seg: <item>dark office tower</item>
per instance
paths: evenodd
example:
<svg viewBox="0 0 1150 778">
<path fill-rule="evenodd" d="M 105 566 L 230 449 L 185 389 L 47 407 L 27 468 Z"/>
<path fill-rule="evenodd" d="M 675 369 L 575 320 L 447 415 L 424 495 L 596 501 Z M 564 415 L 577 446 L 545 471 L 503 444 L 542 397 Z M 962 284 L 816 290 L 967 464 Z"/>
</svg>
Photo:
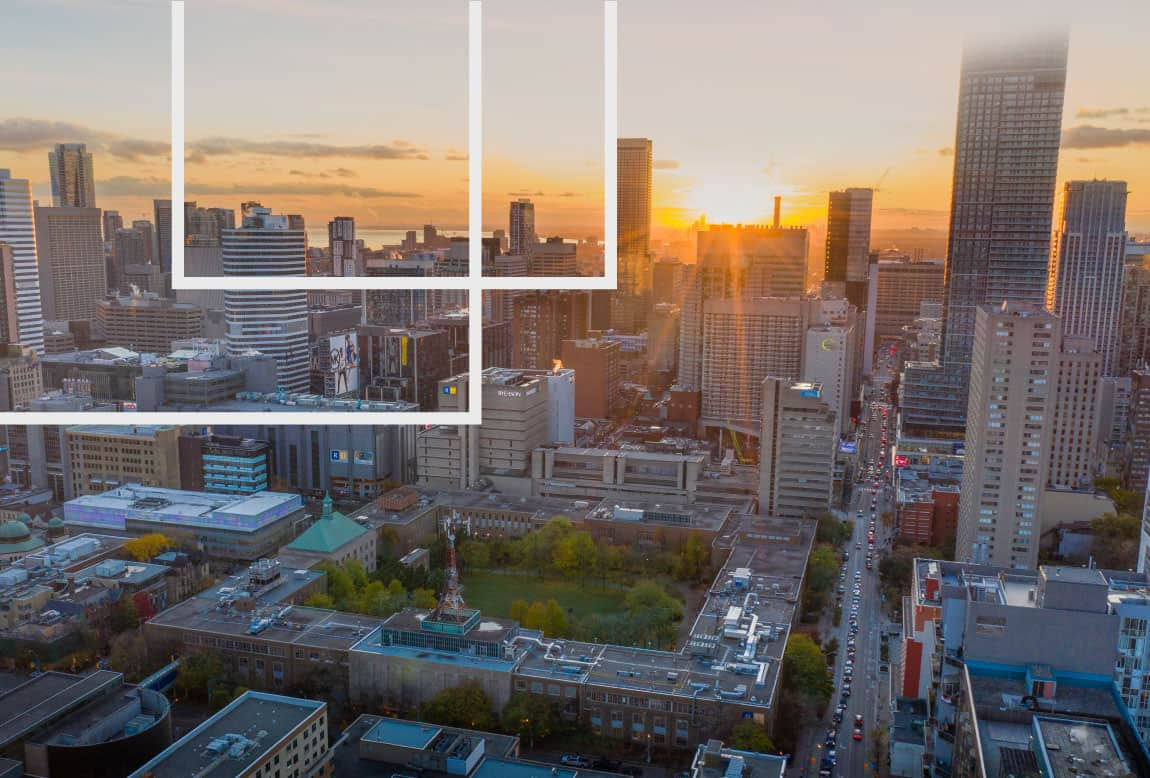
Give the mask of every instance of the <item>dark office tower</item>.
<svg viewBox="0 0 1150 778">
<path fill-rule="evenodd" d="M 437 228 L 431 224 L 425 224 L 423 227 L 423 243 L 426 248 L 433 248 L 437 242 L 438 238 Z"/>
<path fill-rule="evenodd" d="M 941 367 L 932 369 L 922 365 L 908 367 L 903 384 L 903 427 L 914 434 L 960 437 L 964 431 L 975 315 L 980 305 L 1000 305 L 1004 302 L 1044 305 L 1066 74 L 1068 39 L 1062 34 L 1026 40 L 968 46 L 964 54 L 960 82 L 947 261 L 947 294 Z"/>
<path fill-rule="evenodd" d="M 119 211 L 113 210 L 105 210 L 102 214 L 103 240 L 107 243 L 111 243 L 115 241 L 117 231 L 123 228 L 123 219 Z"/>
<path fill-rule="evenodd" d="M 842 285 L 842 289 L 849 301 L 862 311 L 866 305 L 873 190 L 864 188 L 850 188 L 845 190 L 830 192 L 829 196 L 824 281 Z"/>
<path fill-rule="evenodd" d="M 360 274 L 355 232 L 355 222 L 353 217 L 335 217 L 328 225 L 329 249 L 332 265 L 332 275 L 337 276 L 354 276 Z"/>
<path fill-rule="evenodd" d="M 528 199 L 522 198 L 510 203 L 509 228 L 510 236 L 508 254 L 524 256 L 529 255 L 536 241 L 535 216 L 534 204 Z"/>
<path fill-rule="evenodd" d="M 221 208 L 208 208 L 206 212 L 215 219 L 218 229 L 221 234 L 224 229 L 235 229 L 236 225 L 235 212 L 233 209 Z"/>
<path fill-rule="evenodd" d="M 160 266 L 163 272 L 171 272 L 172 252 L 172 236 L 171 213 L 172 203 L 170 199 L 154 199 L 154 222 L 156 233 L 157 250 L 156 255 Z"/>
<path fill-rule="evenodd" d="M 86 149 L 84 144 L 72 143 L 56 144 L 49 154 L 50 173 L 53 205 L 65 207 L 90 208 L 96 207 L 92 156 Z"/>
<path fill-rule="evenodd" d="M 617 144 L 617 204 L 619 292 L 627 294 L 640 294 L 650 289 L 650 259 L 652 164 L 652 141 L 645 138 L 620 138 Z"/>
<path fill-rule="evenodd" d="M 98 208 L 44 208 L 36 206 L 34 210 L 36 246 L 40 276 L 40 287 L 44 319 L 48 321 L 69 320 L 95 320 L 97 305 L 107 292 L 108 288 L 101 230 L 101 214 Z"/>
<path fill-rule="evenodd" d="M 1102 357 L 1103 376 L 1119 375 L 1116 370 L 1122 306 L 1126 241 L 1125 222 L 1127 187 L 1124 181 L 1066 181 L 1061 192 L 1059 214 L 1055 226 L 1051 250 L 1047 294 L 1047 308 L 1061 319 L 1064 334 L 1089 338 Z"/>
</svg>

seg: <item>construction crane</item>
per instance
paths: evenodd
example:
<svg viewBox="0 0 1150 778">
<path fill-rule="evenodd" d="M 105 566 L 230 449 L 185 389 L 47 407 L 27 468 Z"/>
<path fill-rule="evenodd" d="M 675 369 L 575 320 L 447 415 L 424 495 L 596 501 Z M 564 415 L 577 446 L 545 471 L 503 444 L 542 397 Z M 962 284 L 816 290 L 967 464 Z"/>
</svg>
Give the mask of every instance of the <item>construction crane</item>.
<svg viewBox="0 0 1150 778">
<path fill-rule="evenodd" d="M 741 447 L 739 443 L 737 434 L 734 429 L 731 421 L 727 421 L 727 428 L 731 438 L 736 456 L 740 464 L 747 464 L 748 460 L 743 455 Z"/>
</svg>

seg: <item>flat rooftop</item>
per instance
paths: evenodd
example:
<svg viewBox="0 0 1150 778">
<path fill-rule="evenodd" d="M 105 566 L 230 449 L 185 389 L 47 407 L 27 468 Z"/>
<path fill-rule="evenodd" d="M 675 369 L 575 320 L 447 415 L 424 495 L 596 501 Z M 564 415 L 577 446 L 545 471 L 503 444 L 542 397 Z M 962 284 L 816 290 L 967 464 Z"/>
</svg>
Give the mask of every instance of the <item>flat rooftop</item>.
<svg viewBox="0 0 1150 778">
<path fill-rule="evenodd" d="M 265 491 L 243 496 L 130 485 L 98 494 L 82 496 L 64 503 L 64 519 L 70 525 L 123 528 L 129 519 L 238 531 L 255 531 L 302 508 L 300 495 Z"/>
<path fill-rule="evenodd" d="M 122 675 L 116 672 L 100 670 L 86 676 L 54 672 L 48 672 L 35 676 L 0 696 L 0 744 L 0 748 L 5 748 L 47 724 L 60 715 L 86 699 L 93 699 L 109 686 L 122 684 Z"/>
<path fill-rule="evenodd" d="M 214 601 L 203 598 L 192 598 L 167 609 L 148 622 L 149 628 L 161 627 L 203 633 L 225 637 L 247 637 L 297 646 L 331 650 L 348 650 L 381 624 L 382 619 L 349 613 L 293 605 L 283 616 L 268 613 L 269 623 L 254 636 L 251 632 L 254 621 L 260 617 L 260 611 L 246 613 L 233 609 L 219 609 Z"/>
<path fill-rule="evenodd" d="M 637 524 L 656 524 L 670 526 L 679 526 L 712 531 L 719 531 L 735 512 L 731 506 L 701 502 L 689 503 L 665 503 L 650 499 L 606 497 L 599 501 L 586 517 L 590 520 Z"/>
<path fill-rule="evenodd" d="M 699 745 L 696 753 L 694 766 L 696 770 L 691 778 L 781 778 L 785 776 L 787 761 L 786 757 L 744 751 L 723 747 L 718 752 L 717 764 L 708 764 L 706 757 L 709 749 L 714 753 L 714 743 Z"/>
<path fill-rule="evenodd" d="M 229 778 L 241 774 L 316 713 L 326 708 L 323 702 L 249 691 L 170 746 L 135 772 L 133 776 L 185 778 L 189 776 Z"/>
<path fill-rule="evenodd" d="M 343 733 L 333 752 L 334 775 L 341 776 L 389 777 L 398 774 L 406 774 L 411 769 L 408 765 L 374 760 L 361 757 L 360 743 L 392 743 L 408 748 L 423 750 L 437 746 L 436 740 L 453 741 L 462 738 L 482 739 L 486 758 L 513 758 L 518 753 L 519 741 L 517 736 L 463 729 L 365 714 L 355 720 Z M 424 769 L 419 774 L 424 778 L 446 778 L 446 773 Z"/>
<path fill-rule="evenodd" d="M 1049 716 L 1035 716 L 1034 723 L 1038 736 L 1038 753 L 1048 776 L 1052 778 L 1079 778 L 1088 766 L 1092 774 L 1114 776 L 1132 775 L 1131 766 L 1124 758 L 1109 724 L 1090 721 Z"/>
</svg>

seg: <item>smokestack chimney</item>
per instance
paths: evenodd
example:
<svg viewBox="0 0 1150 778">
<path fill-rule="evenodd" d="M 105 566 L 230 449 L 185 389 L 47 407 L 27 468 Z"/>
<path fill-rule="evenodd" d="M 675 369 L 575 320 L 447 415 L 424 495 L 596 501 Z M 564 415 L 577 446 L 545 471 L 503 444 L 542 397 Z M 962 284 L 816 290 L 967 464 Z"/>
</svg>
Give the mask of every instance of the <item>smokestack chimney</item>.
<svg viewBox="0 0 1150 778">
<path fill-rule="evenodd" d="M 774 199 L 773 226 L 777 230 L 780 226 L 781 200 L 781 196 L 775 196 Z"/>
</svg>

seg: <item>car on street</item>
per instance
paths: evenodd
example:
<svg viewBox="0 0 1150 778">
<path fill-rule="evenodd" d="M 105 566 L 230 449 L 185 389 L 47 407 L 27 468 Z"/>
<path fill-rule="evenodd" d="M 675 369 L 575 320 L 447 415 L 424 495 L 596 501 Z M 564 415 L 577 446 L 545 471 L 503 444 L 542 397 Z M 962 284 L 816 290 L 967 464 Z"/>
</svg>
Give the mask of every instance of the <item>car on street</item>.
<svg viewBox="0 0 1150 778">
<path fill-rule="evenodd" d="M 572 767 L 587 768 L 591 768 L 591 762 L 587 757 L 577 754 L 563 754 L 560 759 L 561 764 Z"/>
</svg>

